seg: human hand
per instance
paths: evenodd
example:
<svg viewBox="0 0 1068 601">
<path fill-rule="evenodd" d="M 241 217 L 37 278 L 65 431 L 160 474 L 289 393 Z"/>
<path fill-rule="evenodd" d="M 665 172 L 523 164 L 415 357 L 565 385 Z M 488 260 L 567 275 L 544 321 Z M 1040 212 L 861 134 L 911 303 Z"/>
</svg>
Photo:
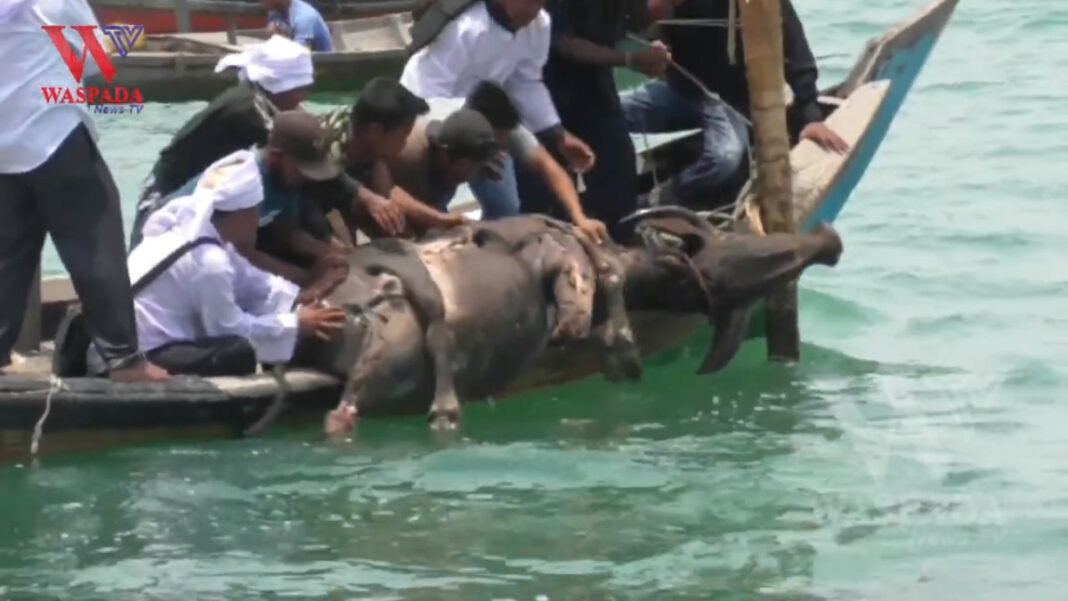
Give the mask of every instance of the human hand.
<svg viewBox="0 0 1068 601">
<path fill-rule="evenodd" d="M 399 207 L 394 203 L 384 198 L 368 198 L 365 203 L 365 207 L 370 217 L 386 236 L 399 236 L 405 231 L 406 227 L 405 218 Z"/>
<path fill-rule="evenodd" d="M 631 53 L 630 68 L 652 78 L 662 78 L 671 62 L 672 58 L 670 51 L 663 43 L 658 40 L 649 46 L 639 51 Z"/>
<path fill-rule="evenodd" d="M 340 331 L 346 318 L 346 312 L 340 308 L 303 307 L 298 312 L 298 333 L 307 336 L 313 336 L 327 342 L 335 332 Z"/>
<path fill-rule="evenodd" d="M 580 233 L 593 242 L 597 244 L 603 244 L 609 237 L 606 225 L 599 220 L 581 216 L 574 220 L 575 226 L 579 229 Z"/>
<path fill-rule="evenodd" d="M 807 139 L 812 141 L 825 150 L 831 151 L 840 154 L 845 154 L 850 148 L 848 143 L 823 122 L 813 122 L 804 127 L 800 135 L 800 139 Z"/>
<path fill-rule="evenodd" d="M 567 162 L 571 170 L 580 173 L 586 172 L 593 168 L 596 160 L 595 155 L 588 145 L 580 139 L 570 133 L 565 131 L 559 142 L 558 150 Z"/>
</svg>

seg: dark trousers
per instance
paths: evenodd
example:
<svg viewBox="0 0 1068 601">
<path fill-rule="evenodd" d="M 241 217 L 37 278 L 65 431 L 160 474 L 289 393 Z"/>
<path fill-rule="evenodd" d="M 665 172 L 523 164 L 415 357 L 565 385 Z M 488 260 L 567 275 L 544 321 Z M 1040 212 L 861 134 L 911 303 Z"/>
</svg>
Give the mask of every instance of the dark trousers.
<svg viewBox="0 0 1068 601">
<path fill-rule="evenodd" d="M 0 174 L 0 367 L 10 363 L 10 353 L 18 337 L 26 309 L 28 292 L 40 261 L 46 231 L 50 234 L 82 304 L 88 331 L 100 353 L 112 370 L 136 364 L 144 357 L 138 350 L 118 191 L 107 166 L 84 125 L 78 125 L 47 161 L 33 170 L 23 174 Z"/>
<path fill-rule="evenodd" d="M 194 375 L 204 377 L 249 375 L 255 373 L 257 362 L 255 353 L 249 342 L 241 337 L 230 336 L 226 337 L 211 338 L 189 342 L 178 342 L 165 345 L 149 352 L 148 357 L 152 362 L 173 374 Z"/>
<path fill-rule="evenodd" d="M 679 204 L 695 209 L 713 209 L 731 202 L 748 175 L 749 134 L 744 117 L 725 102 L 686 96 L 664 81 L 655 80 L 646 83 L 624 98 L 623 108 L 630 131 L 636 133 L 661 133 L 696 128 L 703 129 L 702 148 L 696 161 L 665 182 L 665 196 L 660 196 L 663 204 Z"/>
<path fill-rule="evenodd" d="M 580 194 L 582 206 L 587 216 L 601 220 L 612 230 L 619 220 L 637 209 L 638 181 L 635 150 L 614 84 L 609 76 L 605 89 L 562 89 L 558 85 L 552 92 L 563 125 L 567 130 L 587 143 L 596 156 L 596 162 L 592 170 L 582 175 L 586 190 Z M 564 217 L 550 190 L 540 178 L 526 169 L 517 166 L 516 175 L 523 213 L 546 213 Z M 556 160 L 567 169 L 566 164 L 553 147 L 546 147 Z"/>
</svg>

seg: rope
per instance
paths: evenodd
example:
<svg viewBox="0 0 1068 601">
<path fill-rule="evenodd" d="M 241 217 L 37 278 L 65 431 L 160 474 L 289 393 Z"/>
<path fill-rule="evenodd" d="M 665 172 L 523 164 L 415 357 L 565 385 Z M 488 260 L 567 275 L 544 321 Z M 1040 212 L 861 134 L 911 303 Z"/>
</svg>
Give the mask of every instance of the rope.
<svg viewBox="0 0 1068 601">
<path fill-rule="evenodd" d="M 59 391 L 67 388 L 61 378 L 51 373 L 49 379 L 49 391 L 46 397 L 46 402 L 44 411 L 35 425 L 31 441 L 30 452 L 33 457 L 38 454 L 40 442 L 43 434 L 43 427 L 49 415 L 54 394 Z"/>
<path fill-rule="evenodd" d="M 729 63 L 732 66 L 737 64 L 736 51 L 737 26 L 736 21 L 738 17 L 738 9 L 737 0 L 728 0 L 728 5 L 729 9 L 727 23 L 728 30 L 727 43 L 727 52 Z"/>
</svg>

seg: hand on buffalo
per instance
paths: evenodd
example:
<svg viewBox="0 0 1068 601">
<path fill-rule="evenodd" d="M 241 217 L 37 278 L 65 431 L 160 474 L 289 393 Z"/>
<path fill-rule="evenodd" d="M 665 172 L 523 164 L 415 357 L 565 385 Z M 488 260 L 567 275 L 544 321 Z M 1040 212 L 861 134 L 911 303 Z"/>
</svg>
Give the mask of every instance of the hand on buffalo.
<svg viewBox="0 0 1068 601">
<path fill-rule="evenodd" d="M 315 304 L 327 296 L 348 277 L 349 263 L 345 255 L 339 252 L 329 252 L 318 259 L 312 269 L 312 282 L 298 296 L 296 300 L 297 304 L 302 305 Z"/>
<path fill-rule="evenodd" d="M 383 198 L 369 198 L 365 200 L 365 207 L 370 217 L 386 236 L 400 236 L 406 229 L 406 225 L 404 216 L 401 210 L 395 203 Z"/>
<path fill-rule="evenodd" d="M 346 317 L 345 310 L 337 308 L 302 307 L 298 313 L 298 332 L 305 336 L 313 336 L 322 340 L 330 340 L 331 336 L 342 328 Z"/>
<path fill-rule="evenodd" d="M 608 239 L 608 233 L 606 225 L 601 221 L 583 216 L 576 219 L 575 224 L 582 234 L 596 244 L 601 244 Z"/>
</svg>

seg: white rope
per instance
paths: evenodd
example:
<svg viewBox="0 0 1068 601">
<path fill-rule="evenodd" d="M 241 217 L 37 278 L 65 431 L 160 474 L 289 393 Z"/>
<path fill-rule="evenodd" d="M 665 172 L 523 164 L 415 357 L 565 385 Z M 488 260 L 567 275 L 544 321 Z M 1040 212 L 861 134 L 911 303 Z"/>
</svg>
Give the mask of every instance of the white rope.
<svg viewBox="0 0 1068 601">
<path fill-rule="evenodd" d="M 31 441 L 30 452 L 32 456 L 37 456 L 39 449 L 40 441 L 42 437 L 44 424 L 49 416 L 53 397 L 56 392 L 66 388 L 66 386 L 61 378 L 51 373 L 49 378 L 49 391 L 46 398 L 46 402 L 44 411 L 35 426 Z"/>
<path fill-rule="evenodd" d="M 727 43 L 727 52 L 730 65 L 737 65 L 736 50 L 737 26 L 736 21 L 738 17 L 738 11 L 737 0 L 728 0 L 729 9 L 727 23 L 728 30 Z"/>
</svg>

